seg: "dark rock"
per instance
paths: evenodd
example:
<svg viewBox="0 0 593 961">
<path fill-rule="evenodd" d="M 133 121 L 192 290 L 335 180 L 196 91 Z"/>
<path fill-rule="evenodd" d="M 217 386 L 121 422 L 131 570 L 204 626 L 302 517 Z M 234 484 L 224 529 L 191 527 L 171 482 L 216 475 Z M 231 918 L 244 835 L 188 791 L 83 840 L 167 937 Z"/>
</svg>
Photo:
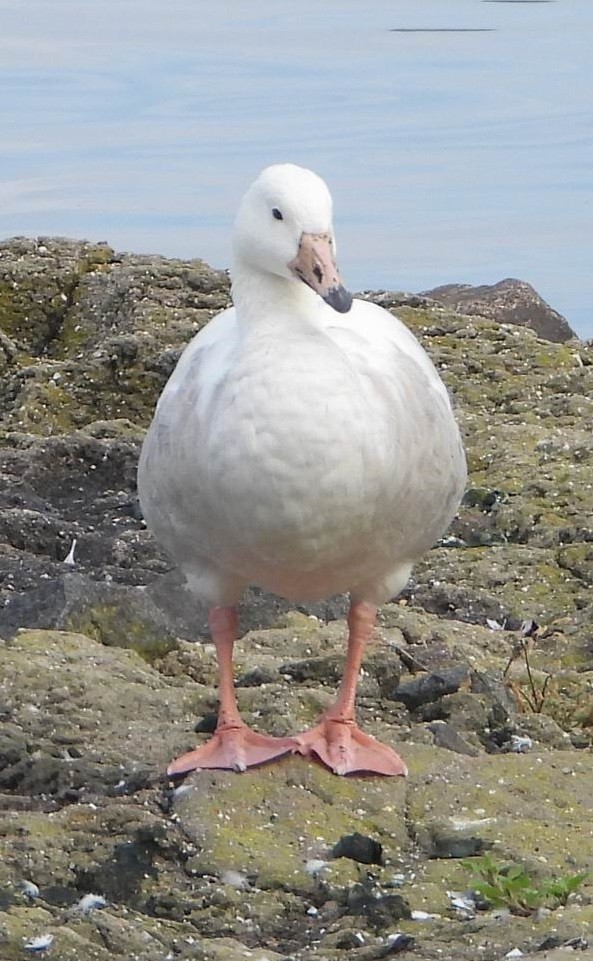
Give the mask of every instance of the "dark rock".
<svg viewBox="0 0 593 961">
<path fill-rule="evenodd" d="M 583 951 L 589 949 L 589 942 L 581 936 L 572 937 L 567 939 L 554 934 L 545 937 L 535 948 L 536 952 L 545 951 L 549 951 L 558 948 L 568 949 L 570 951 Z"/>
<path fill-rule="evenodd" d="M 360 934 L 354 931 L 348 930 L 336 940 L 336 947 L 342 950 L 353 950 L 360 948 L 361 942 Z"/>
<path fill-rule="evenodd" d="M 122 902 L 132 904 L 139 907 L 142 903 L 141 893 L 144 881 L 149 877 L 157 877 L 154 862 L 156 851 L 152 844 L 135 840 L 116 844 L 107 860 L 77 873 L 76 886 L 83 893 L 101 894 L 110 902 Z"/>
<path fill-rule="evenodd" d="M 417 677 L 410 681 L 400 683 L 390 694 L 386 695 L 389 699 L 403 702 L 408 709 L 412 711 L 425 704 L 435 702 L 445 695 L 456 692 L 464 682 L 468 682 L 469 670 L 466 666 L 455 666 L 450 669 Z"/>
<path fill-rule="evenodd" d="M 425 309 L 431 306 L 431 299 L 422 295 L 412 293 L 393 291 L 364 291 L 356 294 L 356 297 L 365 300 L 369 300 L 387 309 L 395 309 L 402 307 L 420 308 Z"/>
<path fill-rule="evenodd" d="M 541 337 L 554 342 L 561 342 L 577 337 L 566 319 L 546 303 L 528 283 L 513 279 L 505 279 L 493 285 L 474 286 L 462 284 L 454 284 L 444 285 L 421 293 L 422 297 L 429 298 L 462 314 L 479 316 L 495 320 L 499 323 L 510 323 L 530 327 Z"/>
<path fill-rule="evenodd" d="M 340 654 L 308 659 L 294 663 L 288 663 L 281 665 L 280 672 L 291 677 L 298 682 L 316 680 L 334 686 L 341 678 L 343 672 L 344 658 Z"/>
<path fill-rule="evenodd" d="M 480 488 L 473 488 L 471 487 L 466 490 L 463 500 L 463 505 L 471 507 L 476 507 L 485 512 L 490 512 L 500 503 L 503 498 L 500 491 Z"/>
<path fill-rule="evenodd" d="M 421 825 L 417 832 L 417 842 L 429 859 L 467 858 L 477 856 L 491 847 L 491 843 L 466 831 L 452 831 L 448 825 L 435 822 L 431 822 Z"/>
<path fill-rule="evenodd" d="M 428 725 L 433 734 L 435 744 L 439 747 L 469 756 L 475 757 L 479 755 L 479 750 L 463 738 L 453 726 L 443 721 L 434 721 Z"/>
<path fill-rule="evenodd" d="M 107 582 L 99 582 L 83 574 L 70 573 L 42 581 L 34 590 L 11 596 L 9 605 L 5 606 L 2 628 L 11 634 L 17 627 L 52 627 L 84 633 L 104 644 L 132 648 L 149 661 L 175 648 L 175 637 L 166 616 L 152 601 L 144 589 Z"/>
<path fill-rule="evenodd" d="M 572 950 L 586 950 L 589 948 L 590 942 L 585 938 L 579 935 L 580 936 L 573 937 L 569 939 L 564 942 L 563 946 Z"/>
<path fill-rule="evenodd" d="M 373 890 L 369 890 L 363 885 L 357 885 L 349 892 L 347 906 L 348 914 L 356 916 L 363 916 L 372 929 L 378 932 L 383 931 L 393 926 L 395 922 L 410 918 L 411 912 L 408 904 L 402 896 L 394 894 L 382 895 Z"/>
<path fill-rule="evenodd" d="M 130 796 L 136 794 L 149 788 L 158 781 L 153 772 L 146 769 L 139 769 L 131 772 L 117 782 L 109 793 L 116 797 L 123 796 Z"/>
<path fill-rule="evenodd" d="M 387 944 L 382 946 L 377 952 L 375 956 L 378 961 L 382 959 L 389 958 L 406 951 L 410 951 L 414 948 L 415 942 L 412 936 L 398 932 L 398 934 L 390 937 Z"/>
<path fill-rule="evenodd" d="M 265 684 L 269 684 L 277 680 L 277 673 L 267 668 L 258 666 L 252 670 L 244 673 L 236 678 L 236 687 L 259 687 Z"/>
<path fill-rule="evenodd" d="M 38 751 L 23 755 L 19 760 L 0 769 L 0 789 L 30 796 L 53 796 L 67 804 L 81 799 L 83 794 L 102 793 L 107 789 L 112 789 L 121 780 L 121 770 L 111 769 L 85 761 L 70 760 L 49 756 Z"/>
<path fill-rule="evenodd" d="M 213 734 L 216 729 L 218 721 L 218 716 L 216 712 L 209 712 L 202 717 L 195 725 L 194 730 L 196 733 L 209 734 Z"/>
<path fill-rule="evenodd" d="M 486 694 L 491 698 L 492 704 L 497 704 L 503 711 L 501 719 L 516 710 L 516 700 L 508 684 L 499 678 L 481 671 L 473 671 L 471 674 L 471 694 Z"/>
<path fill-rule="evenodd" d="M 56 627 L 85 634 L 105 644 L 133 649 L 149 662 L 175 648 L 176 641 L 165 616 L 155 605 L 142 588 L 111 584 L 101 584 L 82 575 L 70 574 L 63 577 L 64 606 L 57 619 Z"/>
<path fill-rule="evenodd" d="M 344 836 L 335 844 L 330 853 L 331 858 L 347 858 L 365 864 L 382 864 L 382 845 L 373 839 L 357 832 L 351 835 Z"/>
</svg>

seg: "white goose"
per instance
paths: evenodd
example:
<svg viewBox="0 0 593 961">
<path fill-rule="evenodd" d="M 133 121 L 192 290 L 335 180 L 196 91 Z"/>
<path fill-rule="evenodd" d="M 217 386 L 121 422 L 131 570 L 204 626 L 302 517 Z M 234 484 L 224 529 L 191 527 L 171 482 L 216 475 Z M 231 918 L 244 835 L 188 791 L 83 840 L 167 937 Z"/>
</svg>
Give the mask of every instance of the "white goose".
<svg viewBox="0 0 593 961">
<path fill-rule="evenodd" d="M 356 686 L 364 649 L 374 627 L 377 605 L 397 595 L 406 584 L 413 563 L 441 536 L 456 512 L 466 480 L 465 458 L 447 392 L 430 360 L 409 330 L 383 308 L 353 298 L 342 286 L 335 259 L 331 196 L 324 182 L 311 171 L 289 164 L 267 167 L 244 195 L 234 227 L 233 306 L 215 317 L 189 344 L 164 390 L 142 449 L 138 480 L 141 505 L 149 527 L 185 573 L 190 590 L 210 606 L 210 628 L 219 663 L 219 719 L 213 739 L 170 763 L 170 775 L 203 768 L 243 769 L 292 751 L 316 755 L 338 774 L 362 771 L 393 775 L 406 773 L 405 764 L 393 750 L 360 731 L 354 713 Z M 336 701 L 312 730 L 286 739 L 255 733 L 240 719 L 233 684 L 232 652 L 237 628 L 236 604 L 249 583 L 296 600 L 313 600 L 348 591 L 351 599 L 347 661 Z"/>
</svg>

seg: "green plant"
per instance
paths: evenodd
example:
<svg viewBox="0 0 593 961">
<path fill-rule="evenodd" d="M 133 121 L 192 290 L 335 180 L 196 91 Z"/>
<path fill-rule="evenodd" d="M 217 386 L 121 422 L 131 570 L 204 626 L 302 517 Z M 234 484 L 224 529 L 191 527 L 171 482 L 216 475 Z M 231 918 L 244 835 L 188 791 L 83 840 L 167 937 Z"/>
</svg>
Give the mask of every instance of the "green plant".
<svg viewBox="0 0 593 961">
<path fill-rule="evenodd" d="M 577 891 L 588 877 L 587 872 L 580 872 L 575 874 L 562 877 L 546 879 L 542 882 L 541 887 L 546 893 L 548 897 L 553 899 L 560 905 L 565 905 L 571 895 Z"/>
<path fill-rule="evenodd" d="M 512 681 L 510 685 L 519 702 L 524 702 L 533 713 L 542 713 L 545 704 L 548 685 L 552 676 L 547 674 L 539 691 L 531 669 L 530 652 L 527 636 L 522 635 L 514 646 L 511 655 L 502 676 L 506 677 L 511 666 L 522 654 L 525 664 L 529 688 L 529 694 L 524 686 Z M 528 637 L 535 638 L 538 630 L 537 625 Z"/>
<path fill-rule="evenodd" d="M 489 853 L 481 857 L 461 862 L 478 878 L 472 888 L 492 907 L 507 907 L 513 914 L 528 916 L 541 907 L 545 906 L 553 909 L 566 904 L 569 897 L 579 889 L 588 876 L 588 872 L 580 872 L 575 874 L 538 880 L 527 872 L 521 865 L 497 862 Z"/>
</svg>

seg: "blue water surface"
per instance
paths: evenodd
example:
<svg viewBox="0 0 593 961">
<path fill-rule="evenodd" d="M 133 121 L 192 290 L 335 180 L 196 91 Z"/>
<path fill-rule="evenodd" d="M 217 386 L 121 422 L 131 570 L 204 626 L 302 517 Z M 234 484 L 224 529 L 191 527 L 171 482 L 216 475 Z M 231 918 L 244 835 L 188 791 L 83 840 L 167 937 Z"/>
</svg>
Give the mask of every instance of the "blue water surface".
<svg viewBox="0 0 593 961">
<path fill-rule="evenodd" d="M 527 280 L 585 336 L 593 337 L 593 3 L 589 0 L 361 0 L 222 0 L 218 3 L 183 0 L 0 0 L 0 235 L 62 235 L 107 241 L 117 248 L 185 257 L 200 256 L 219 267 L 230 264 L 229 232 L 238 198 L 262 165 L 288 160 L 310 166 L 326 178 L 334 194 L 341 271 L 352 289 L 377 288 L 419 290 L 447 282 L 490 283 L 511 275 Z"/>
</svg>

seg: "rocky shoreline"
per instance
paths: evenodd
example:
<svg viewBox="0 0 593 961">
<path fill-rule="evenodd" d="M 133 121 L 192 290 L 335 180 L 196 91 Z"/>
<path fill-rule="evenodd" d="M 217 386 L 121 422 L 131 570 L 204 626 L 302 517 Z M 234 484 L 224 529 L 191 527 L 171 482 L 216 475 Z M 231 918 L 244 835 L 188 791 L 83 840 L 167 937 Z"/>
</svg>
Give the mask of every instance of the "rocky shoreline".
<svg viewBox="0 0 593 961">
<path fill-rule="evenodd" d="M 537 958 L 565 957 L 568 948 L 593 943 L 593 884 L 587 882 L 561 907 L 541 906 L 525 915 L 479 905 L 461 910 L 447 892 L 468 892 L 473 881 L 466 861 L 489 852 L 544 879 L 592 869 L 593 579 L 593 345 L 579 342 L 550 309 L 517 281 L 468 297 L 467 290 L 365 294 L 397 312 L 425 344 L 454 397 L 468 452 L 471 485 L 450 533 L 418 566 L 402 599 L 383 608 L 381 632 L 364 668 L 359 709 L 367 728 L 400 748 L 412 772 L 407 780 L 339 779 L 298 757 L 243 775 L 195 774 L 176 789 L 162 776 L 166 761 L 211 727 L 216 702 L 214 653 L 205 639 L 205 619 L 144 527 L 135 492 L 135 460 L 157 397 L 189 337 L 229 302 L 228 277 L 201 262 L 114 253 L 107 245 L 52 239 L 16 239 L 0 244 L 0 955 L 8 961 L 27 956 L 26 942 L 53 937 L 40 954 L 61 959 L 170 959 L 300 961 L 401 957 L 499 960 L 514 948 Z M 291 611 L 283 601 L 252 591 L 244 603 L 236 672 L 240 703 L 250 724 L 278 734 L 308 725 L 329 698 L 342 665 L 345 599 Z M 358 833 L 375 852 L 374 864 L 335 854 L 337 843 Z M 503 301 L 528 325 L 530 302 L 539 332 L 507 322 Z"/>
</svg>

